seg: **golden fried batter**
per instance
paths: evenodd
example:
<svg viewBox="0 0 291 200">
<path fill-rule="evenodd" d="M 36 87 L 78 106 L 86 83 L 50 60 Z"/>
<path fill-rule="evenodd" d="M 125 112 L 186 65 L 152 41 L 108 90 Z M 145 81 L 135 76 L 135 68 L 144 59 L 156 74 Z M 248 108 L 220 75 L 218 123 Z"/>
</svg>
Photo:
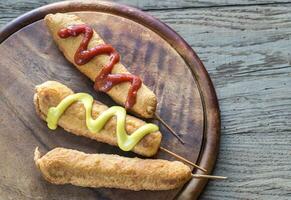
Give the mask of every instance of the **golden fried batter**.
<svg viewBox="0 0 291 200">
<path fill-rule="evenodd" d="M 98 133 L 91 133 L 87 128 L 86 124 L 86 120 L 85 109 L 82 103 L 76 102 L 69 107 L 60 118 L 57 124 L 62 127 L 66 130 L 76 135 L 83 136 L 102 142 L 117 146 L 116 127 L 116 118 L 112 117 L 106 124 L 104 128 Z M 36 89 L 34 97 L 34 102 L 36 110 L 39 115 L 42 119 L 46 120 L 46 116 L 49 108 L 57 106 L 65 97 L 73 93 L 73 91 L 64 85 L 58 82 L 52 81 L 48 81 L 40 85 L 36 86 Z M 134 147 L 133 152 L 137 153 L 141 155 L 149 157 L 155 155 L 159 148 L 161 141 L 162 136 L 160 132 L 155 132 L 147 135 Z M 127 115 L 126 120 L 126 129 L 128 134 L 130 134 L 140 127 L 146 123 L 141 120 L 131 116 Z M 99 102 L 95 101 L 92 110 L 92 114 L 93 118 L 97 118 L 102 112 L 108 109 L 107 106 Z"/>
<path fill-rule="evenodd" d="M 83 36 L 81 34 L 77 37 L 72 37 L 65 39 L 61 39 L 58 35 L 58 31 L 62 28 L 64 28 L 71 25 L 84 24 L 78 16 L 70 14 L 56 13 L 58 14 L 50 14 L 45 17 L 45 22 L 51 33 L 55 41 L 67 59 L 79 69 L 83 73 L 93 81 L 95 81 L 95 79 L 101 70 L 109 61 L 109 55 L 101 55 L 97 56 L 87 63 L 88 64 L 80 65 L 75 64 L 74 59 L 74 55 L 80 44 Z M 155 94 L 147 87 L 143 84 L 139 90 L 138 89 L 135 105 L 130 109 L 135 113 L 140 116 L 146 118 L 152 118 L 154 115 L 156 109 L 157 101 Z M 111 98 L 119 104 L 122 105 L 125 103 L 130 85 L 128 81 L 115 86 L 110 90 L 107 93 Z M 94 34 L 89 44 L 88 49 L 93 47 L 104 43 L 101 37 L 94 31 Z M 113 68 L 112 73 L 129 73 L 125 67 L 121 63 L 117 63 Z"/>
<path fill-rule="evenodd" d="M 119 188 L 133 190 L 167 190 L 180 187 L 188 181 L 191 177 L 191 171 L 189 167 L 178 161 L 170 161 L 158 159 L 150 159 L 128 158 L 116 155 L 98 154 L 88 154 L 74 150 L 62 148 L 55 148 L 42 157 L 41 158 L 40 153 L 36 147 L 34 160 L 36 165 L 39 169 L 46 180 L 54 184 L 67 184 L 69 183 L 78 186 L 100 188 L 98 187 Z"/>
</svg>

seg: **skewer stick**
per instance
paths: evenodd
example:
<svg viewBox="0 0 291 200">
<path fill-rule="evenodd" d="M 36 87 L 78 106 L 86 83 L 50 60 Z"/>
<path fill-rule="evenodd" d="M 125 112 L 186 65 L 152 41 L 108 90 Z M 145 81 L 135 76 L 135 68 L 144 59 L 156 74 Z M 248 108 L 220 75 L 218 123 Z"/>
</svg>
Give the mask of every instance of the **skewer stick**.
<svg viewBox="0 0 291 200">
<path fill-rule="evenodd" d="M 192 166 L 201 170 L 204 172 L 206 172 L 206 169 L 203 168 L 188 160 L 184 158 L 169 150 L 162 147 L 160 147 L 160 151 L 161 150 L 167 153 L 180 160 L 190 165 L 192 165 Z"/>
<path fill-rule="evenodd" d="M 169 125 L 156 113 L 155 114 L 155 119 L 159 121 L 160 123 L 161 121 L 161 124 L 169 130 L 182 144 L 186 144 L 185 143 L 182 139 Z"/>
<path fill-rule="evenodd" d="M 227 179 L 227 177 L 221 176 L 217 176 L 207 175 L 195 174 L 191 174 L 192 178 L 204 178 L 213 179 L 217 179 L 222 180 Z"/>
</svg>

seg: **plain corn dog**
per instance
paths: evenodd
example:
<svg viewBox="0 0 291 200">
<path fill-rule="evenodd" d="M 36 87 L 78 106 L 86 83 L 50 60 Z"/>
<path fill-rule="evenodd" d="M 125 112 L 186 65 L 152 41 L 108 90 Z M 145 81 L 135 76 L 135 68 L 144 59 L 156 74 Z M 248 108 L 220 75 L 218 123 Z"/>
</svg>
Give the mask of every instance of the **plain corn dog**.
<svg viewBox="0 0 291 200">
<path fill-rule="evenodd" d="M 180 187 L 191 179 L 191 171 L 188 166 L 178 161 L 170 161 L 158 159 L 146 159 L 122 157 L 117 155 L 99 154 L 88 154 L 74 150 L 62 148 L 56 148 L 41 157 L 40 153 L 37 147 L 34 154 L 35 163 L 46 180 L 54 184 L 70 184 L 78 186 L 100 188 L 98 187 L 117 188 L 132 190 L 167 190 Z"/>
<path fill-rule="evenodd" d="M 47 26 L 54 40 L 67 59 L 69 61 L 76 66 L 79 70 L 93 81 L 95 81 L 95 79 L 101 71 L 102 67 L 109 63 L 110 57 L 109 55 L 104 54 L 96 56 L 86 64 L 80 65 L 76 64 L 74 60 L 74 56 L 82 40 L 83 36 L 82 34 L 76 37 L 71 37 L 64 39 L 58 35 L 58 31 L 63 28 L 73 25 L 85 24 L 78 16 L 70 14 L 56 13 L 58 14 L 48 14 L 44 19 Z M 136 98 L 136 102 L 130 110 L 139 116 L 146 118 L 153 118 L 156 109 L 157 101 L 155 94 L 146 86 L 144 84 L 138 89 Z M 130 86 L 130 82 L 124 82 L 114 86 L 110 90 L 106 92 L 111 98 L 119 104 L 124 106 Z M 104 43 L 101 37 L 94 31 L 92 38 L 89 43 L 88 48 L 91 48 Z M 112 74 L 130 74 L 124 66 L 119 62 L 113 66 Z"/>
<path fill-rule="evenodd" d="M 76 102 L 69 106 L 60 118 L 58 122 L 58 125 L 68 131 L 76 135 L 87 137 L 94 140 L 117 146 L 116 127 L 116 118 L 112 117 L 106 124 L 102 130 L 98 133 L 91 133 L 88 129 L 86 125 L 86 118 L 84 105 L 80 102 Z M 57 106 L 63 99 L 69 95 L 74 94 L 72 90 L 60 83 L 55 81 L 48 81 L 40 85 L 36 86 L 34 98 L 34 102 L 36 111 L 40 117 L 44 120 L 46 120 L 47 114 L 49 108 Z M 138 154 L 149 157 L 156 154 L 160 146 L 162 136 L 160 132 L 158 131 L 147 135 L 134 147 L 132 151 Z M 129 135 L 146 123 L 141 120 L 131 116 L 127 115 L 126 118 L 126 130 Z M 108 109 L 108 107 L 100 102 L 94 101 L 92 112 L 92 117 L 96 118 L 104 111 Z"/>
</svg>

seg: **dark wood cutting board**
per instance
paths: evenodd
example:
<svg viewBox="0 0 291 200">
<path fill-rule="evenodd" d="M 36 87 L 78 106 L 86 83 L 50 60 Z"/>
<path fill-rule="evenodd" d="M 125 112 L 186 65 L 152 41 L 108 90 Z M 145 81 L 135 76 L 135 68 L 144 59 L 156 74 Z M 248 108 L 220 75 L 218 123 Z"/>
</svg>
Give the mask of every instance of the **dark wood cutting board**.
<svg viewBox="0 0 291 200">
<path fill-rule="evenodd" d="M 163 135 L 162 146 L 167 148 L 177 153 L 207 169 L 209 174 L 214 166 L 219 144 L 220 119 L 217 98 L 210 79 L 202 63 L 194 52 L 180 36 L 164 24 L 145 13 L 127 6 L 105 2 L 93 2 L 87 3 L 75 1 L 52 4 L 32 11 L 20 17 L 3 28 L 0 33 L 0 126 L 0 199 L 125 199 L 129 200 L 140 199 L 194 199 L 198 197 L 208 180 L 196 179 L 192 180 L 182 188 L 174 190 L 153 192 L 149 191 L 142 191 L 136 192 L 117 189 L 97 189 L 83 188 L 70 185 L 59 186 L 50 184 L 43 179 L 34 165 L 33 158 L 33 151 L 37 145 L 43 153 L 55 147 L 66 147 L 90 153 L 112 153 L 131 157 L 138 156 L 133 153 L 125 153 L 114 147 L 70 134 L 60 128 L 55 131 L 50 131 L 44 122 L 36 115 L 32 101 L 35 85 L 40 84 L 48 80 L 56 80 L 68 86 L 77 92 L 87 92 L 93 95 L 96 99 L 109 105 L 115 104 L 108 96 L 94 91 L 92 82 L 72 66 L 63 56 L 54 43 L 42 19 L 47 13 L 64 12 L 73 12 L 78 15 L 101 35 L 106 42 L 113 45 L 121 55 L 122 62 L 133 73 L 141 76 L 145 84 L 155 92 L 158 97 L 158 106 L 157 113 L 177 131 L 186 142 L 184 146 L 161 125 Z M 160 151 L 156 157 L 171 160 L 175 159 Z"/>
</svg>

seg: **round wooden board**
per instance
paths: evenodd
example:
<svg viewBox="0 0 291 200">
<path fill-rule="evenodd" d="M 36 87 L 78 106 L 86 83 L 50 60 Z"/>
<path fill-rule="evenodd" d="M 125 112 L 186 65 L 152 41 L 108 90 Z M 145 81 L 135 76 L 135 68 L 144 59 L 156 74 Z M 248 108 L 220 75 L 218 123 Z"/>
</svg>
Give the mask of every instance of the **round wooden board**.
<svg viewBox="0 0 291 200">
<path fill-rule="evenodd" d="M 0 67 L 0 150 L 1 154 L 0 171 L 0 199 L 37 199 L 136 199 L 194 199 L 198 197 L 208 180 L 196 179 L 192 180 L 182 188 L 168 191 L 141 191 L 137 192 L 115 189 L 93 189 L 77 187 L 69 185 L 59 186 L 50 184 L 43 179 L 35 167 L 33 161 L 33 150 L 37 145 L 44 152 L 58 146 L 70 148 L 91 153 L 97 152 L 118 154 L 132 157 L 138 155 L 123 152 L 114 147 L 70 134 L 60 128 L 56 131 L 50 131 L 44 122 L 38 118 L 35 112 L 32 101 L 34 86 L 48 80 L 56 80 L 68 86 L 77 92 L 87 92 L 91 94 L 98 100 L 110 105 L 115 104 L 108 96 L 95 92 L 92 88 L 93 84 L 67 61 L 56 47 L 42 19 L 47 13 L 64 12 L 73 12 L 94 28 L 104 39 L 108 43 L 112 44 L 121 53 L 122 61 L 132 73 L 140 75 L 144 81 L 156 94 L 159 102 L 157 112 L 166 121 L 181 135 L 186 144 L 182 144 L 160 125 L 163 136 L 162 145 L 207 169 L 210 174 L 214 166 L 219 145 L 220 119 L 217 98 L 211 81 L 202 63 L 193 51 L 180 36 L 163 23 L 143 12 L 131 7 L 107 2 L 62 2 L 45 6 L 32 11 L 20 17 L 4 27 L 0 33 L 0 50 L 1 54 Z M 158 152 L 157 158 L 175 159 L 162 152 Z"/>
</svg>

